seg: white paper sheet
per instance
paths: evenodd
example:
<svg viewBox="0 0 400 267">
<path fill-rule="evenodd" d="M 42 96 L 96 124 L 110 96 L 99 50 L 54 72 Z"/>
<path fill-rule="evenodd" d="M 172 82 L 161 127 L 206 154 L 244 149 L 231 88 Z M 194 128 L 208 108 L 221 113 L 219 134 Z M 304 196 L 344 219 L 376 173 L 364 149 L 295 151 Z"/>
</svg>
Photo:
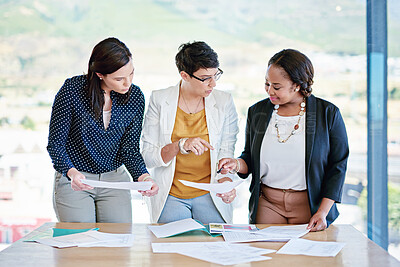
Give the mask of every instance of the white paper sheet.
<svg viewBox="0 0 400 267">
<path fill-rule="evenodd" d="M 290 237 L 282 235 L 262 234 L 250 232 L 223 232 L 222 234 L 226 242 L 249 242 L 262 241 L 283 242 L 290 240 Z"/>
<path fill-rule="evenodd" d="M 196 250 L 203 249 L 207 250 L 212 249 L 236 249 L 241 250 L 243 249 L 247 251 L 245 252 L 261 255 L 275 252 L 277 250 L 268 249 L 264 249 L 250 246 L 246 244 L 232 244 L 225 242 L 173 242 L 169 243 L 152 243 L 153 253 L 177 253 L 184 250 Z"/>
<path fill-rule="evenodd" d="M 158 238 L 160 238 L 167 237 L 179 234 L 193 230 L 201 229 L 205 229 L 205 227 L 201 224 L 190 218 L 186 219 L 185 219 L 169 223 L 162 225 L 151 225 L 147 227 L 153 232 L 153 234 Z"/>
<path fill-rule="evenodd" d="M 303 225 L 298 225 L 278 226 L 271 226 L 258 231 L 257 233 L 261 234 L 276 235 L 282 235 L 286 236 L 290 239 L 294 238 L 298 238 L 303 236 L 309 232 L 307 228 L 308 224 L 301 224 Z"/>
<path fill-rule="evenodd" d="M 129 247 L 133 245 L 133 234 L 116 234 L 104 233 L 96 231 L 88 231 L 82 233 L 60 236 L 52 238 L 40 239 L 36 240 L 36 242 L 50 246 L 61 248 L 74 247 L 93 247 L 97 246 L 118 247 Z"/>
<path fill-rule="evenodd" d="M 243 182 L 243 179 L 232 182 L 216 183 L 209 184 L 211 183 L 197 183 L 184 180 L 178 180 L 182 183 L 187 186 L 192 187 L 203 190 L 208 191 L 215 193 L 224 193 L 228 192 L 232 190 Z"/>
<path fill-rule="evenodd" d="M 259 261 L 271 259 L 270 257 L 261 256 L 261 255 L 275 252 L 275 250 L 265 249 L 258 248 L 241 244 L 231 244 L 224 242 L 184 242 L 180 243 L 152 243 L 153 253 L 177 253 L 202 260 L 223 265 L 230 265 L 244 263 L 254 261 Z"/>
<path fill-rule="evenodd" d="M 145 191 L 151 189 L 152 183 L 151 181 L 145 182 L 108 182 L 98 181 L 86 179 L 82 179 L 81 182 L 88 185 L 93 187 L 108 188 L 118 189 L 135 190 L 140 190 Z"/>
<path fill-rule="evenodd" d="M 345 245 L 345 243 L 336 242 L 332 242 L 314 241 L 303 239 L 292 239 L 280 249 L 277 253 L 278 254 L 304 255 L 313 256 L 332 257 L 336 256 Z"/>
</svg>

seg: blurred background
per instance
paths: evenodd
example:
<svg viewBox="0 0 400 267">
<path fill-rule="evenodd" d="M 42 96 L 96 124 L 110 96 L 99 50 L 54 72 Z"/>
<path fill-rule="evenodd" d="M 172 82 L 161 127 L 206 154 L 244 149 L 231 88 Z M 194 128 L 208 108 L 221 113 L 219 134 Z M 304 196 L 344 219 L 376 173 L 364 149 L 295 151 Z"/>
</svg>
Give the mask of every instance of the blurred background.
<svg viewBox="0 0 400 267">
<path fill-rule="evenodd" d="M 215 88 L 231 92 L 239 115 L 240 128 L 235 155 L 239 156 L 244 144 L 244 132 L 247 108 L 267 96 L 263 86 L 268 58 L 283 48 L 295 48 L 306 54 L 314 64 L 315 76 L 314 94 L 336 104 L 342 112 L 349 136 L 350 155 L 342 202 L 339 206 L 341 214 L 335 223 L 349 223 L 366 234 L 367 136 L 366 63 L 366 0 L 267 0 L 230 0 L 205 0 L 201 1 L 187 0 L 78 0 L 61 1 L 43 0 L 0 0 L 0 250 L 45 222 L 56 220 L 52 204 L 52 193 L 54 171 L 46 150 L 49 120 L 54 97 L 66 78 L 87 72 L 87 64 L 93 46 L 107 37 L 114 36 L 125 42 L 132 52 L 135 69 L 134 83 L 140 86 L 148 100 L 152 90 L 164 88 L 177 83 L 180 77 L 173 60 L 180 44 L 190 41 L 206 41 L 218 54 L 224 74 Z M 388 0 L 388 96 L 389 252 L 400 260 L 400 45 L 400 1 Z M 234 203 L 234 223 L 248 223 L 248 180 L 238 188 L 238 197 Z M 146 206 L 137 192 L 133 192 L 133 222 L 148 223 L 149 217 Z"/>
</svg>

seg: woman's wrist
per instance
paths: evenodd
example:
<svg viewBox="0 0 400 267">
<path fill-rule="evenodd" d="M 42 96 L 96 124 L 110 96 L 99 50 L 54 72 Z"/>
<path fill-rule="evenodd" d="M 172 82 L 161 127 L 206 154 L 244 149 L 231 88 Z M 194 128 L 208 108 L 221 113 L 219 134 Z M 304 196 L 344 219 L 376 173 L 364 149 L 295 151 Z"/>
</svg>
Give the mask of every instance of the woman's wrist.
<svg viewBox="0 0 400 267">
<path fill-rule="evenodd" d="M 239 172 L 240 170 L 240 163 L 239 159 L 235 158 L 233 159 L 236 160 L 236 167 L 235 169 L 230 171 L 231 174 L 235 174 Z"/>
<path fill-rule="evenodd" d="M 184 146 L 185 142 L 189 139 L 187 138 L 181 138 L 178 142 L 178 147 L 180 151 L 181 154 L 188 154 L 191 152 L 186 150 L 185 151 Z"/>
<path fill-rule="evenodd" d="M 142 179 L 142 182 L 147 181 L 145 180 L 151 179 L 152 181 L 152 177 L 149 175 L 145 177 Z"/>
</svg>

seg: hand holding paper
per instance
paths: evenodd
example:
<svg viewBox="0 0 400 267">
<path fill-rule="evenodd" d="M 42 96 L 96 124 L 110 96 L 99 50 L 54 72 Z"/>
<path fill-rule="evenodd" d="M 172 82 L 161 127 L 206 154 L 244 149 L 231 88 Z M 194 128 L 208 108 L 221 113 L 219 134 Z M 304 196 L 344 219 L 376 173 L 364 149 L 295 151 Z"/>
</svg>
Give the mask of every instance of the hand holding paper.
<svg viewBox="0 0 400 267">
<path fill-rule="evenodd" d="M 143 191 L 150 190 L 153 183 L 149 181 L 147 182 L 107 182 L 84 179 L 81 182 L 88 185 L 93 187 L 108 188 L 120 189 L 135 190 L 139 190 Z"/>
</svg>

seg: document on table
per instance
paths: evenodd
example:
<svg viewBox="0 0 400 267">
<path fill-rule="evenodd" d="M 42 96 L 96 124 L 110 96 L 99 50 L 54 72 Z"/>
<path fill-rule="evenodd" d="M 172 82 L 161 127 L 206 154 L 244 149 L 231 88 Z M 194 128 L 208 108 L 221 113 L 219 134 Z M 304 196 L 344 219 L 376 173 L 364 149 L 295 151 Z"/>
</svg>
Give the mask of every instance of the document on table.
<svg viewBox="0 0 400 267">
<path fill-rule="evenodd" d="M 283 242 L 290 240 L 290 237 L 282 235 L 264 234 L 263 234 L 256 232 L 223 232 L 222 234 L 226 242 L 249 242 L 262 241 Z"/>
<path fill-rule="evenodd" d="M 214 223 L 209 223 L 210 233 L 220 233 L 229 231 L 230 232 L 254 232 L 260 230 L 253 224 L 232 224 Z"/>
<path fill-rule="evenodd" d="M 303 225 L 298 225 L 278 226 L 271 226 L 260 230 L 256 233 L 263 234 L 276 235 L 280 235 L 289 237 L 289 239 L 294 238 L 298 238 L 303 236 L 309 232 L 311 230 L 307 229 L 308 224 L 301 224 Z"/>
<path fill-rule="evenodd" d="M 345 245 L 345 243 L 336 242 L 314 241 L 303 239 L 292 239 L 280 249 L 277 253 L 278 254 L 304 255 L 313 256 L 331 257 L 335 257 Z"/>
<path fill-rule="evenodd" d="M 99 247 L 97 246 L 106 247 L 131 247 L 133 244 L 133 240 L 134 238 L 132 234 L 116 234 L 106 233 L 95 231 L 86 232 L 68 235 L 60 236 L 52 238 L 40 239 L 36 240 L 36 242 L 46 245 L 55 247 L 59 248 L 76 247 Z"/>
<path fill-rule="evenodd" d="M 134 190 L 138 190 L 145 191 L 151 189 L 152 184 L 153 183 L 149 181 L 147 182 L 108 182 L 98 181 L 86 179 L 82 179 L 81 182 L 88 185 L 93 187 L 108 188 L 119 189 Z"/>
<path fill-rule="evenodd" d="M 181 183 L 187 186 L 203 190 L 208 191 L 215 193 L 224 193 L 228 192 L 232 190 L 243 182 L 243 179 L 232 182 L 216 183 L 209 184 L 211 183 L 197 183 L 184 180 L 179 180 Z"/>
<path fill-rule="evenodd" d="M 263 249 L 241 244 L 231 244 L 224 242 L 183 242 L 179 243 L 152 243 L 153 253 L 177 253 L 202 260 L 223 265 L 230 265 L 244 263 L 254 261 L 261 261 L 271 259 L 270 257 L 261 256 L 261 255 L 275 252 L 275 250 L 267 249 Z"/>
<path fill-rule="evenodd" d="M 203 230 L 207 231 L 204 225 L 201 224 L 191 218 L 187 218 L 189 219 L 185 219 L 169 223 L 162 225 L 151 225 L 147 227 L 153 232 L 153 233 L 157 238 L 161 238 L 168 237 L 183 233 L 194 230 Z"/>
</svg>

